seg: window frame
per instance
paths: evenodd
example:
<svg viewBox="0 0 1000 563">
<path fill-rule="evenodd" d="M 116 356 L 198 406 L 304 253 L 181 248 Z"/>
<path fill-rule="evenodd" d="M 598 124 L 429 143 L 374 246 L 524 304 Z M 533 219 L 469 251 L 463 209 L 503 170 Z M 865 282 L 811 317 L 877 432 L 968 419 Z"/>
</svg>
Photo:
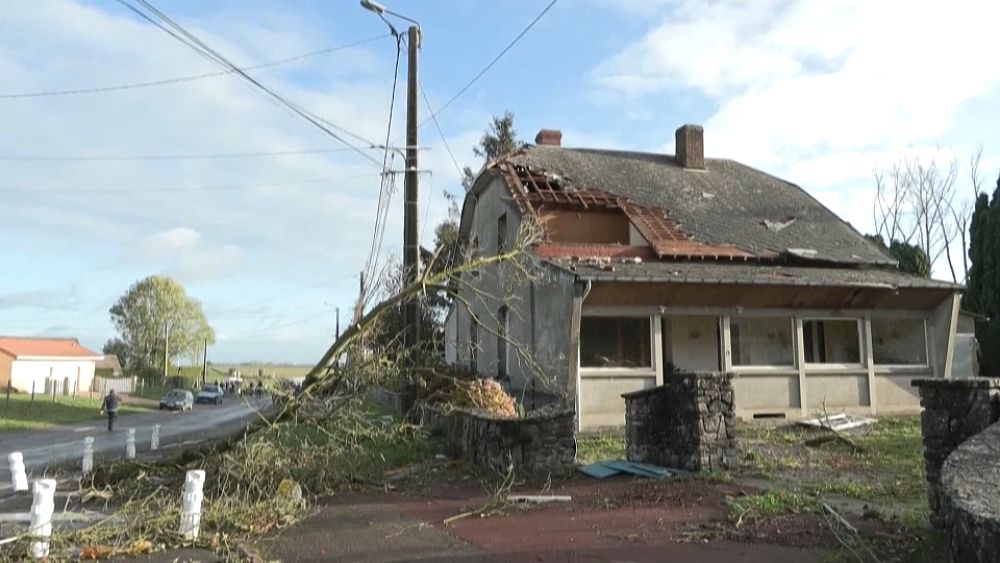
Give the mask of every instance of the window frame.
<svg viewBox="0 0 1000 563">
<path fill-rule="evenodd" d="M 728 334 L 727 342 L 720 342 L 720 346 L 723 350 L 723 356 L 727 355 L 726 347 L 728 346 L 728 356 L 727 360 L 731 371 L 744 373 L 765 372 L 771 373 L 784 372 L 790 373 L 797 372 L 798 344 L 796 316 L 791 314 L 786 316 L 780 315 L 765 315 L 748 314 L 736 316 L 724 316 L 725 330 Z M 766 364 L 738 365 L 734 363 L 732 321 L 744 319 L 768 319 L 770 318 L 786 318 L 790 325 L 790 334 L 792 342 L 791 354 L 791 364 Z"/>
<path fill-rule="evenodd" d="M 802 355 L 804 368 L 811 371 L 832 370 L 854 370 L 866 368 L 866 348 L 864 334 L 864 319 L 859 317 L 813 316 L 802 316 L 800 319 L 803 347 Z M 805 346 L 812 345 L 805 342 L 805 324 L 811 321 L 854 321 L 857 333 L 858 351 L 858 362 L 810 362 L 806 360 Z"/>
<path fill-rule="evenodd" d="M 915 319 L 902 319 L 897 317 L 881 316 L 872 316 L 870 319 L 872 347 L 871 351 L 872 363 L 873 367 L 877 370 L 894 370 L 898 371 L 905 370 L 927 370 L 931 368 L 931 359 L 930 336 L 929 327 L 927 318 L 923 317 Z M 875 339 L 874 324 L 876 320 L 881 321 L 919 320 L 923 328 L 924 352 L 925 362 L 921 364 L 878 363 L 875 359 Z"/>
<path fill-rule="evenodd" d="M 653 324 L 659 322 L 660 317 L 646 314 L 635 314 L 612 312 L 595 312 L 585 312 L 580 316 L 581 332 L 579 344 L 578 365 L 581 375 L 597 375 L 601 376 L 614 375 L 647 377 L 657 374 L 656 339 L 659 332 Z M 587 366 L 583 364 L 583 347 L 582 324 L 584 318 L 625 319 L 646 319 L 648 323 L 649 337 L 649 366 L 626 367 L 608 366 Z"/>
<path fill-rule="evenodd" d="M 509 355 L 510 350 L 509 341 L 509 309 L 506 305 L 502 305 L 497 312 L 497 322 L 498 326 L 497 335 L 497 368 L 496 379 L 500 380 L 509 379 L 510 375 L 509 368 L 510 368 Z M 503 369 L 501 372 L 501 365 Z"/>
<path fill-rule="evenodd" d="M 505 250 L 507 239 L 507 213 L 505 212 L 498 216 L 496 233 L 497 239 L 496 243 L 497 251 L 497 255 L 503 254 Z"/>
</svg>

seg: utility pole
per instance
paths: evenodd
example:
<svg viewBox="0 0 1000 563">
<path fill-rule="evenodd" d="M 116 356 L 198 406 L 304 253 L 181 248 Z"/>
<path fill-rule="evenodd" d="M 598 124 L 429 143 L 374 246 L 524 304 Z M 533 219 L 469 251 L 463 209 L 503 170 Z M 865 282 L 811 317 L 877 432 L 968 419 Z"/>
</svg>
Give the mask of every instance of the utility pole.
<svg viewBox="0 0 1000 563">
<path fill-rule="evenodd" d="M 418 59 L 421 37 L 418 25 L 411 25 L 408 30 L 408 60 L 406 134 L 404 193 L 404 243 L 403 258 L 406 286 L 416 282 L 419 275 L 418 219 L 418 83 Z M 419 324 L 419 299 L 413 297 L 404 304 L 404 347 L 412 362 L 420 343 Z"/>
<path fill-rule="evenodd" d="M 166 321 L 164 324 L 165 341 L 164 346 L 163 379 L 164 385 L 167 381 L 168 375 L 169 353 L 169 325 Z"/>
<path fill-rule="evenodd" d="M 335 340 L 339 340 L 340 334 L 340 317 L 339 312 L 340 308 L 336 306 L 336 315 L 335 336 Z"/>
<path fill-rule="evenodd" d="M 206 385 L 207 369 L 207 350 L 208 342 L 207 337 L 204 341 L 203 356 L 202 382 L 202 386 Z"/>
</svg>

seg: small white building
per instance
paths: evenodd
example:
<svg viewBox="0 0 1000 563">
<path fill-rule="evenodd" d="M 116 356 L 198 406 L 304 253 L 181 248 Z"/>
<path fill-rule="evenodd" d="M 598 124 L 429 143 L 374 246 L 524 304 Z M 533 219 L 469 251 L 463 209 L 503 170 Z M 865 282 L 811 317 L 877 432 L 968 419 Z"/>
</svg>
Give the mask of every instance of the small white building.
<svg viewBox="0 0 1000 563">
<path fill-rule="evenodd" d="M 9 384 L 12 389 L 22 392 L 51 393 L 55 389 L 57 393 L 68 394 L 88 392 L 93 384 L 96 362 L 104 356 L 82 346 L 76 338 L 33 338 L 0 336 L 0 389 L 6 389 Z"/>
</svg>

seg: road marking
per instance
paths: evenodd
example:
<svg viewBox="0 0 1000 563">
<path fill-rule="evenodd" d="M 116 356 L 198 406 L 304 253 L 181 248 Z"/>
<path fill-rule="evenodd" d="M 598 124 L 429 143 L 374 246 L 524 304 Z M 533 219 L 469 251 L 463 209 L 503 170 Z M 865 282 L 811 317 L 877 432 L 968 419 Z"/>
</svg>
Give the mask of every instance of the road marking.
<svg viewBox="0 0 1000 563">
<path fill-rule="evenodd" d="M 87 426 L 89 427 L 85 427 L 73 429 L 74 430 L 72 431 L 77 433 L 91 431 L 96 429 L 96 427 L 92 426 Z"/>
</svg>

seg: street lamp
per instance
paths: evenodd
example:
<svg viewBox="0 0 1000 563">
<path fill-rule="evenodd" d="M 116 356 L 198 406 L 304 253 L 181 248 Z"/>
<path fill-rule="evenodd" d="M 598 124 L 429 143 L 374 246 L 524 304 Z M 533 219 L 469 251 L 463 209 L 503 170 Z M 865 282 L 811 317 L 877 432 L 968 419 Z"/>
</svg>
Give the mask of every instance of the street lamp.
<svg viewBox="0 0 1000 563">
<path fill-rule="evenodd" d="M 377 15 L 390 29 L 394 36 L 399 37 L 398 32 L 386 18 L 386 14 L 411 23 L 407 31 L 408 62 L 407 75 L 405 171 L 404 188 L 403 262 L 405 286 L 417 283 L 419 275 L 418 213 L 418 182 L 419 178 L 418 165 L 418 59 L 421 37 L 419 22 L 413 19 L 394 12 L 373 0 L 360 0 L 361 6 Z M 419 302 L 416 298 L 411 298 L 403 304 L 404 321 L 403 346 L 411 368 L 420 344 L 419 323 L 420 315 Z M 413 396 L 417 388 L 415 383 L 411 383 Z"/>
</svg>

